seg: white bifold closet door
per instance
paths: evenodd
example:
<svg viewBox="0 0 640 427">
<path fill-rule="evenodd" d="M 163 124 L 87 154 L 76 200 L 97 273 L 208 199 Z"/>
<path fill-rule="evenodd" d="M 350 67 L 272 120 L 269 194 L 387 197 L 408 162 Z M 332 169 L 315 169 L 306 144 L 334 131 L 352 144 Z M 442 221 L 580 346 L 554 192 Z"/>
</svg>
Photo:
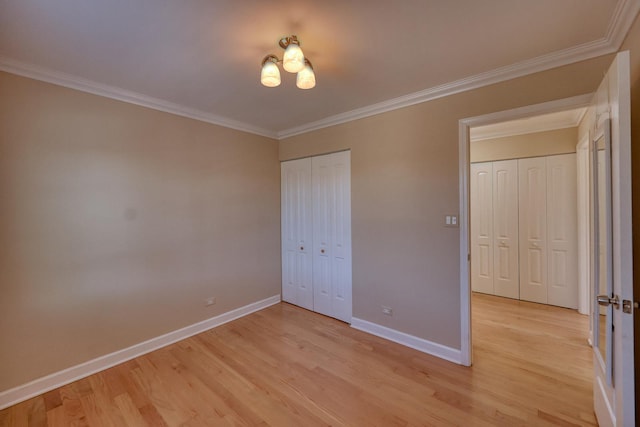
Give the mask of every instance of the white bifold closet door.
<svg viewBox="0 0 640 427">
<path fill-rule="evenodd" d="M 506 160 L 493 162 L 493 213 L 494 257 L 494 291 L 495 295 L 512 298 L 519 299 L 519 276 L 518 219 L 518 164 L 516 160 Z"/>
<path fill-rule="evenodd" d="M 292 303 L 313 311 L 312 240 L 313 233 L 312 226 L 312 210 L 311 157 L 292 161 L 282 162 L 281 167 L 281 196 L 282 270 L 282 297 L 284 301 Z"/>
<path fill-rule="evenodd" d="M 472 289 L 477 292 L 492 294 L 513 298 L 519 298 L 518 255 L 518 197 L 517 176 L 518 172 L 516 159 L 503 161 L 478 163 L 471 164 L 470 195 L 471 223 L 472 263 L 471 267 L 472 281 Z"/>
<path fill-rule="evenodd" d="M 577 274 L 577 178 L 575 154 L 541 157 L 478 163 L 470 164 L 471 253 L 471 282 L 473 291 L 577 309 L 578 297 Z"/>
<path fill-rule="evenodd" d="M 577 308 L 578 298 L 577 275 L 577 175 L 575 154 L 568 154 L 519 160 L 520 240 L 520 299 L 572 308 Z"/>
<path fill-rule="evenodd" d="M 547 199 L 546 193 L 547 187 L 546 162 L 544 157 L 519 159 L 519 224 L 520 246 L 520 298 L 524 300 L 542 303 L 547 303 Z"/>
<path fill-rule="evenodd" d="M 351 322 L 352 306 L 351 217 L 350 194 L 350 152 L 347 151 L 282 163 L 282 242 L 283 300 L 347 322 Z M 304 261 L 298 261 L 293 252 Z"/>
<path fill-rule="evenodd" d="M 352 300 L 351 235 L 350 182 L 350 153 L 346 151 L 312 158 L 313 214 L 313 270 L 314 310 L 318 312 L 347 322 L 351 321 Z"/>
<path fill-rule="evenodd" d="M 547 256 L 548 282 L 548 298 L 547 303 L 554 305 L 577 309 L 578 305 L 578 257 L 577 238 L 578 234 L 577 225 L 577 163 L 575 154 L 567 154 L 547 157 L 546 169 L 547 173 L 547 238 L 548 252 Z"/>
<path fill-rule="evenodd" d="M 470 186 L 471 238 L 471 260 L 472 290 L 480 293 L 494 294 L 493 231 L 493 162 L 475 163 L 470 165 Z"/>
</svg>

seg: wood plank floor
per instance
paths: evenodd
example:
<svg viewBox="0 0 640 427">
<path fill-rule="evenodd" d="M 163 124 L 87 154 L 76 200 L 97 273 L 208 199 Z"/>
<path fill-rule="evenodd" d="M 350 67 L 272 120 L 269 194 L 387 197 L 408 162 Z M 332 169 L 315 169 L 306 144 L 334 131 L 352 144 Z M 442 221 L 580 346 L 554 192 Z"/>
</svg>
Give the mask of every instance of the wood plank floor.
<svg viewBox="0 0 640 427">
<path fill-rule="evenodd" d="M 586 342 L 587 319 L 574 311 L 482 295 L 473 295 L 474 367 L 465 368 L 352 329 L 345 324 L 287 304 L 279 304 L 52 391 L 0 412 L 0 426 L 198 426 L 202 425 L 285 426 L 441 426 L 595 425 L 591 405 L 591 351 Z"/>
</svg>

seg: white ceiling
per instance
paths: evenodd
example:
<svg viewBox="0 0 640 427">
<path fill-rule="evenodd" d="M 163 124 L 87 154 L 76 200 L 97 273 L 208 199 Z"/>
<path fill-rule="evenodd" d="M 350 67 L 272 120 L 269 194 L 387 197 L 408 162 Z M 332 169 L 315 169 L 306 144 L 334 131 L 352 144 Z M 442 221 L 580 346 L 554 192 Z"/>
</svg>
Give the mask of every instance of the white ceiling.
<svg viewBox="0 0 640 427">
<path fill-rule="evenodd" d="M 37 78 L 269 136 L 280 137 L 516 76 L 615 51 L 640 8 L 640 0 L 325 0 L 181 0 L 1 0 L 0 5 L 0 69 Z M 313 63 L 317 78 L 317 87 L 306 92 L 295 88 L 295 76 L 284 72 L 281 87 L 265 88 L 259 82 L 260 61 L 267 53 L 283 54 L 277 40 L 288 34 L 297 34 L 306 55 Z"/>
</svg>

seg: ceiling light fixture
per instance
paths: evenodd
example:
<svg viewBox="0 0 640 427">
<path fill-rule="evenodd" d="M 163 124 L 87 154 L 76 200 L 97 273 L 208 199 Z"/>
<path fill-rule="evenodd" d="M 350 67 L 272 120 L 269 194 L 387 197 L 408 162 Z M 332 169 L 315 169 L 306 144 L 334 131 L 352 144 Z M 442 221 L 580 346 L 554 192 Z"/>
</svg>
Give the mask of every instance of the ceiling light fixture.
<svg viewBox="0 0 640 427">
<path fill-rule="evenodd" d="M 275 87 L 279 86 L 281 82 L 280 73 L 277 63 L 281 62 L 284 70 L 293 73 L 297 73 L 296 84 L 299 89 L 310 89 L 316 86 L 315 74 L 312 66 L 309 60 L 305 58 L 296 35 L 292 35 L 288 37 L 284 37 L 279 41 L 279 45 L 285 50 L 282 61 L 272 54 L 267 55 L 262 61 L 261 82 L 264 86 L 271 87 Z"/>
</svg>

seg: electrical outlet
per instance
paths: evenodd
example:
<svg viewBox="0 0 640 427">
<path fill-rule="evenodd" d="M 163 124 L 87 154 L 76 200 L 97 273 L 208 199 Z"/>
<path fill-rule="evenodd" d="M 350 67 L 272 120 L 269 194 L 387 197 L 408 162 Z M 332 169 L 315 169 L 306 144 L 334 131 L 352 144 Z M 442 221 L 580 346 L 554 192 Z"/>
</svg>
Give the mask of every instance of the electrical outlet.
<svg viewBox="0 0 640 427">
<path fill-rule="evenodd" d="M 382 306 L 382 313 L 386 315 L 391 316 L 393 315 L 393 311 L 392 308 L 384 306 Z"/>
<path fill-rule="evenodd" d="M 216 304 L 216 298 L 214 297 L 209 297 L 204 300 L 205 306 L 211 306 Z"/>
</svg>

